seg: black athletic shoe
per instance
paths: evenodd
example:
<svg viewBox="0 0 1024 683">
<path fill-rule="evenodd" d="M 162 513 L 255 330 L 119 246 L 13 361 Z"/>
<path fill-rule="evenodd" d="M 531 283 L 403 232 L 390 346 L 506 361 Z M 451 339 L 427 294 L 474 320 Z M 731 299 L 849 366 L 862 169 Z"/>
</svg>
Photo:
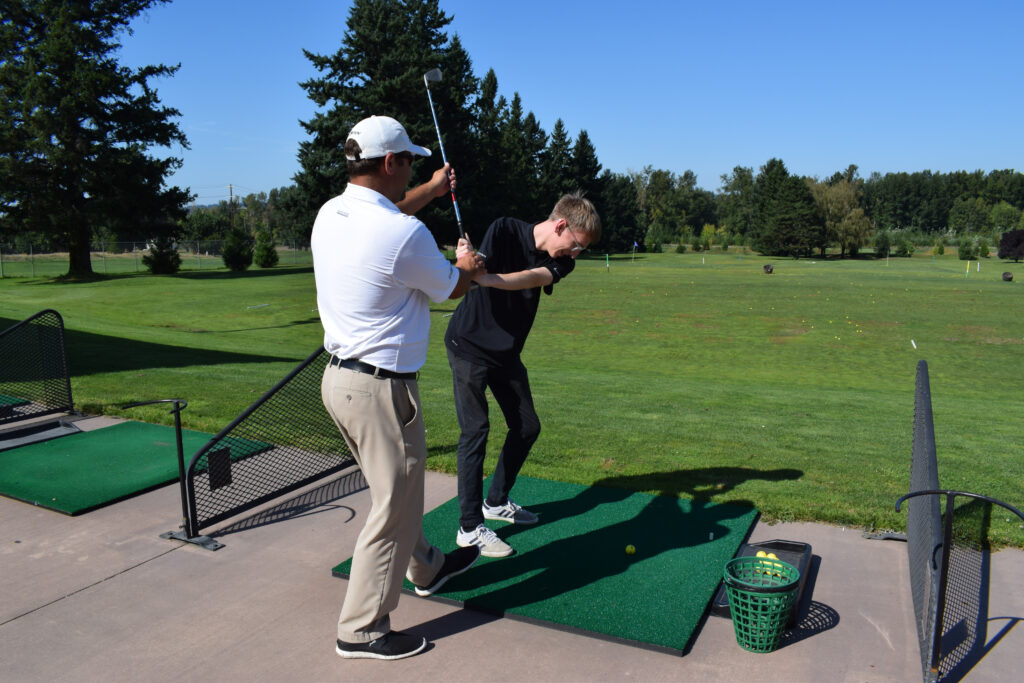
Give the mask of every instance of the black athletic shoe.
<svg viewBox="0 0 1024 683">
<path fill-rule="evenodd" d="M 436 592 L 451 578 L 464 572 L 472 566 L 480 555 L 480 548 L 474 545 L 467 547 L 460 547 L 445 555 L 444 563 L 441 569 L 430 584 L 426 586 L 415 586 L 415 592 L 421 596 L 430 596 Z"/>
<path fill-rule="evenodd" d="M 415 655 L 424 650 L 427 645 L 426 638 L 396 631 L 392 631 L 379 638 L 365 643 L 348 643 L 337 639 L 336 653 L 345 658 L 360 658 L 390 660 L 395 660 Z"/>
</svg>

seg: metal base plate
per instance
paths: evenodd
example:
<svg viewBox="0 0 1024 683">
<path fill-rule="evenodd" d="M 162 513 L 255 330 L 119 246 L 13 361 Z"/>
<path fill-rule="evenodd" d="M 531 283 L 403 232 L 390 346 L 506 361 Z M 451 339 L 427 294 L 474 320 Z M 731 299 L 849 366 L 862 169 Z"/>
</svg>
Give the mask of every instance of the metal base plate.
<svg viewBox="0 0 1024 683">
<path fill-rule="evenodd" d="M 160 538 L 177 540 L 193 544 L 198 545 L 208 550 L 215 551 L 225 546 L 224 545 L 205 535 L 193 537 L 189 537 L 182 531 L 170 532 L 170 531 L 160 535 Z"/>
</svg>

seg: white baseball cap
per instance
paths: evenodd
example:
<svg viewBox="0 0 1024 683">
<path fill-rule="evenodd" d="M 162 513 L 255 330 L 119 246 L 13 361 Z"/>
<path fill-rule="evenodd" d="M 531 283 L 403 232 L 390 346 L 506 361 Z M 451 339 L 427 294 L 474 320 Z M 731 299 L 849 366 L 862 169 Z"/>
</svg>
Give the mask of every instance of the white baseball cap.
<svg viewBox="0 0 1024 683">
<path fill-rule="evenodd" d="M 384 157 L 389 153 L 395 154 L 406 152 L 422 156 L 431 156 L 431 150 L 413 144 L 403 126 L 393 118 L 374 115 L 359 122 L 354 126 L 348 135 L 348 139 L 353 139 L 359 144 L 361 151 L 359 159 L 346 155 L 346 159 L 352 161 Z"/>
</svg>

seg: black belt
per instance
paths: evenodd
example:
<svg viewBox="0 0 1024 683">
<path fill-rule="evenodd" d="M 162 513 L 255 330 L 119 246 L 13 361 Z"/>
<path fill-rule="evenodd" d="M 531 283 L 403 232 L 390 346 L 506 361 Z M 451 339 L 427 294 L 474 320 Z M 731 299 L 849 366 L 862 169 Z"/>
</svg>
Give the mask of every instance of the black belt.
<svg viewBox="0 0 1024 683">
<path fill-rule="evenodd" d="M 415 380 L 418 376 L 418 372 L 401 373 L 382 369 L 355 359 L 340 359 L 333 356 L 329 364 L 333 366 L 339 366 L 354 371 L 372 375 L 379 378 L 406 380 Z"/>
</svg>

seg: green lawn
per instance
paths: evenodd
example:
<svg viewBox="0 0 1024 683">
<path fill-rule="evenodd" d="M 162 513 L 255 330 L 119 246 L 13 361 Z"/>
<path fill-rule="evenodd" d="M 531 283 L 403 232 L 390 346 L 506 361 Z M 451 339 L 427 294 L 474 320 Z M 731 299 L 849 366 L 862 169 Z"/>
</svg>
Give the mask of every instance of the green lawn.
<svg viewBox="0 0 1024 683">
<path fill-rule="evenodd" d="M 596 481 L 637 490 L 756 505 L 768 520 L 815 520 L 876 529 L 902 529 L 906 514 L 894 512 L 894 501 L 908 490 L 916 362 L 929 362 L 941 485 L 997 497 L 1017 507 L 1024 507 L 1024 478 L 1017 444 L 1024 405 L 1023 265 L 986 259 L 979 271 L 952 256 L 872 261 L 772 260 L 749 253 L 624 255 L 580 260 L 575 273 L 546 297 L 524 354 L 544 429 L 523 474 L 587 485 Z M 282 267 L 237 276 L 221 270 L 160 277 L 130 274 L 92 283 L 61 283 L 29 278 L 0 279 L 0 327 L 49 307 L 62 312 L 68 331 L 75 403 L 83 411 L 117 413 L 117 403 L 178 396 L 190 402 L 182 417 L 187 428 L 216 433 L 321 343 L 311 269 Z M 433 469 L 454 472 L 457 434 L 448 368 L 440 339 L 455 301 L 434 306 L 433 344 L 421 380 Z M 997 512 L 992 534 L 999 542 L 1024 547 L 1024 532 L 1019 521 Z M 135 409 L 132 418 L 171 424 L 166 407 Z M 1014 272 L 1015 282 L 1002 282 L 1002 271 Z M 764 263 L 776 265 L 772 276 L 761 272 Z M 488 450 L 497 454 L 500 432 Z"/>
<path fill-rule="evenodd" d="M 68 253 L 16 254 L 0 253 L 0 277 L 59 277 L 67 272 L 69 263 Z M 148 252 L 142 243 L 118 243 L 122 251 L 93 251 L 90 255 L 91 267 L 96 274 L 113 275 L 131 273 L 142 273 L 147 271 L 143 258 Z M 198 253 L 181 251 L 181 271 L 224 269 L 222 256 L 202 251 Z M 276 247 L 279 257 L 279 265 L 288 267 L 309 266 L 313 263 L 309 249 L 294 249 L 280 245 Z"/>
</svg>

